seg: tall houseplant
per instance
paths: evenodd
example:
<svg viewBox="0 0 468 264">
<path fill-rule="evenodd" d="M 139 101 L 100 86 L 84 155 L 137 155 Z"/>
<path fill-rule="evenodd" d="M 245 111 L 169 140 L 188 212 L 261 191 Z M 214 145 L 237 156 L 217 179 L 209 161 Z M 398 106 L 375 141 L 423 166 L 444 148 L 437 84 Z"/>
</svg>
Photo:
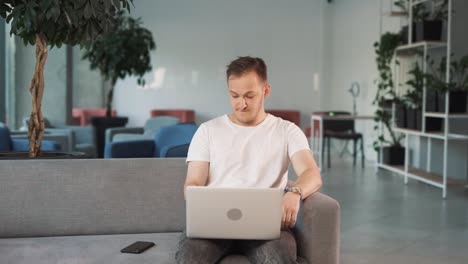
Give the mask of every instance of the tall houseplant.
<svg viewBox="0 0 468 264">
<path fill-rule="evenodd" d="M 104 34 L 86 48 L 83 58 L 89 60 L 91 69 L 98 69 L 105 80 L 110 81 L 110 87 L 107 92 L 106 101 L 106 117 L 92 117 L 91 122 L 95 128 L 98 154 L 100 158 L 104 156 L 105 136 L 105 131 L 109 128 L 125 126 L 129 118 L 124 117 L 111 117 L 114 92 L 115 85 L 118 79 L 123 79 L 127 76 L 136 75 L 138 84 L 143 85 L 144 81 L 143 76 L 152 69 L 150 57 L 150 52 L 156 48 L 152 33 L 141 25 L 141 18 L 135 19 L 121 12 L 117 15 L 117 23 L 115 23 L 113 29 L 106 34 Z"/>
<path fill-rule="evenodd" d="M 115 15 L 122 8 L 129 10 L 133 0 L 97 0 L 93 1 L 79 0 L 3 0 L 0 4 L 0 16 L 6 19 L 6 23 L 11 23 L 11 29 L 10 34 L 18 36 L 24 43 L 36 46 L 36 64 L 29 90 L 32 96 L 32 111 L 30 116 L 29 135 L 30 145 L 29 149 L 30 157 L 36 157 L 41 155 L 41 144 L 44 132 L 44 122 L 41 108 L 44 91 L 44 69 L 48 52 L 48 47 L 60 47 L 64 44 L 69 45 L 85 45 L 100 35 L 112 29 Z"/>
<path fill-rule="evenodd" d="M 395 148 L 401 149 L 400 138 L 394 131 L 392 125 L 392 114 L 388 109 L 389 103 L 399 102 L 395 92 L 391 65 L 395 50 L 401 43 L 401 39 L 399 34 L 387 32 L 381 36 L 380 41 L 374 43 L 374 47 L 376 55 L 376 61 L 379 74 L 379 78 L 376 80 L 377 84 L 377 92 L 372 104 L 377 106 L 375 113 L 375 124 L 374 129 L 379 133 L 379 124 L 383 125 L 390 136 L 390 139 L 387 139 L 384 134 L 380 134 L 374 142 L 374 149 L 379 150 L 381 145 L 389 145 Z"/>
<path fill-rule="evenodd" d="M 117 22 L 111 31 L 103 35 L 86 48 L 83 58 L 89 60 L 91 69 L 98 69 L 105 80 L 110 81 L 111 85 L 107 92 L 106 101 L 106 117 L 111 117 L 112 104 L 115 85 L 118 79 L 123 79 L 127 76 L 135 75 L 138 76 L 137 82 L 141 85 L 144 84 L 143 75 L 152 69 L 150 58 L 150 52 L 156 48 L 152 33 L 141 25 L 141 18 L 135 19 L 120 12 L 117 18 Z"/>
</svg>

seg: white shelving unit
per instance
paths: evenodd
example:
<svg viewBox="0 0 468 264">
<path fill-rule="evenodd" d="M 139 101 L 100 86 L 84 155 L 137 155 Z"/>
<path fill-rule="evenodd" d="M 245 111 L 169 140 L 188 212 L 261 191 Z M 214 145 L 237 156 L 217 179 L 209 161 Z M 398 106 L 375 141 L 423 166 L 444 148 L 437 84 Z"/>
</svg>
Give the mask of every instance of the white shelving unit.
<svg viewBox="0 0 468 264">
<path fill-rule="evenodd" d="M 406 185 L 409 179 L 416 180 L 442 189 L 442 197 L 445 198 L 447 194 L 447 184 L 463 184 L 465 181 L 457 180 L 451 180 L 447 178 L 447 164 L 448 140 L 468 140 L 468 135 L 463 135 L 450 133 L 449 124 L 449 119 L 468 119 L 468 113 L 464 114 L 449 114 L 449 93 L 446 93 L 445 100 L 445 113 L 440 113 L 426 112 L 426 89 L 425 85 L 423 91 L 422 114 L 422 131 L 417 130 L 398 128 L 394 125 L 394 131 L 403 134 L 405 137 L 404 143 L 405 149 L 405 161 L 403 166 L 393 166 L 382 163 L 382 147 L 381 149 L 380 158 L 377 164 L 378 168 L 385 169 L 403 176 Z M 413 56 L 422 50 L 423 59 L 422 66 L 423 72 L 427 72 L 427 64 L 425 59 L 429 51 L 435 49 L 445 49 L 447 61 L 446 82 L 449 82 L 450 78 L 451 33 L 452 12 L 448 12 L 447 29 L 447 42 L 435 41 L 426 41 L 413 43 L 412 36 L 412 26 L 408 26 L 408 36 L 409 44 L 398 47 L 395 51 L 394 57 L 409 56 Z M 409 166 L 409 137 L 423 137 L 427 138 L 427 160 L 425 170 L 421 169 L 413 168 Z M 443 171 L 442 175 L 431 173 L 431 150 L 432 140 L 439 140 L 443 141 Z M 443 120 L 443 132 L 426 132 L 426 117 L 439 118 Z M 409 0 L 410 7 L 427 2 L 437 2 L 437 0 Z M 409 8 L 409 25 L 411 25 L 413 20 L 412 8 Z M 448 10 L 452 10 L 452 0 L 448 0 Z M 393 117 L 395 114 L 395 106 L 393 106 Z M 383 133 L 383 127 L 380 132 Z"/>
</svg>

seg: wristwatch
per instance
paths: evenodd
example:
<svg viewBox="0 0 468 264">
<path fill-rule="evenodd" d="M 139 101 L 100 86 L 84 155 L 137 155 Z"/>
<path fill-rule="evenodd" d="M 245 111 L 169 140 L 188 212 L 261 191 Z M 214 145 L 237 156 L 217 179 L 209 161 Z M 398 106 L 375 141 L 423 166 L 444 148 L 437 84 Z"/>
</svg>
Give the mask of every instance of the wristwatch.
<svg viewBox="0 0 468 264">
<path fill-rule="evenodd" d="M 300 187 L 294 186 L 288 186 L 283 190 L 286 192 L 291 192 L 296 193 L 300 195 L 300 199 L 302 200 L 302 189 Z"/>
</svg>

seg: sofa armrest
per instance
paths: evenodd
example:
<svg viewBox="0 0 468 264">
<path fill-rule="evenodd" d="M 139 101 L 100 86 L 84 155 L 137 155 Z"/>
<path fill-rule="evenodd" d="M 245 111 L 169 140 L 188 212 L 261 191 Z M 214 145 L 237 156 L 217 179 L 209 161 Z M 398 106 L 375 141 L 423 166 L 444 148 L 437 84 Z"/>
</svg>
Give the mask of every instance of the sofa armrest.
<svg viewBox="0 0 468 264">
<path fill-rule="evenodd" d="M 142 134 L 145 132 L 144 131 L 143 127 L 118 127 L 116 128 L 112 128 L 106 129 L 105 134 L 105 140 L 106 144 L 109 143 L 111 143 L 113 141 L 113 137 L 117 134 L 123 133 L 130 134 Z"/>
<path fill-rule="evenodd" d="M 59 142 L 63 146 L 62 147 L 61 151 L 70 152 L 74 151 L 75 140 L 75 136 L 74 131 L 68 128 L 46 128 L 45 130 L 44 139 L 47 140 L 54 140 Z M 65 139 L 61 139 L 62 138 L 66 138 L 66 142 L 65 144 Z M 60 140 L 55 139 L 60 138 Z"/>
<path fill-rule="evenodd" d="M 167 145 L 163 147 L 160 151 L 160 153 L 156 153 L 155 156 L 160 157 L 187 157 L 188 151 L 190 144 L 181 144 L 183 145 L 176 144 L 178 145 L 175 144 L 171 145 Z"/>
<path fill-rule="evenodd" d="M 104 158 L 108 159 L 109 158 L 135 158 L 154 157 L 154 153 L 155 145 L 153 140 L 137 140 L 135 141 L 123 141 L 119 142 L 107 143 L 105 146 Z"/>
<path fill-rule="evenodd" d="M 95 131 L 93 126 L 73 126 L 69 125 L 65 126 L 60 126 L 56 128 L 69 129 L 74 132 L 75 145 L 78 144 L 90 144 L 94 145 L 96 144 L 95 139 Z"/>
<path fill-rule="evenodd" d="M 309 196 L 302 202 L 300 211 L 298 216 L 298 220 L 294 231 L 296 238 L 298 251 L 298 255 L 306 259 L 311 264 L 339 264 L 340 236 L 340 206 L 338 202 L 330 197 L 318 192 Z"/>
</svg>

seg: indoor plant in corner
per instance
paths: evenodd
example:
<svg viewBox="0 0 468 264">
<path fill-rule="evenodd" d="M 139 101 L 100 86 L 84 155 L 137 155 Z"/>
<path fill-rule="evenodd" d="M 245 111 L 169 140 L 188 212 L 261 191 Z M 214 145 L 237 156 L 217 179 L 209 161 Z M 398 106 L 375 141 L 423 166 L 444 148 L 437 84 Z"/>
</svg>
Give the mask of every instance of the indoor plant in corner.
<svg viewBox="0 0 468 264">
<path fill-rule="evenodd" d="M 374 43 L 374 47 L 376 55 L 376 61 L 379 74 L 379 78 L 376 80 L 377 84 L 377 92 L 373 102 L 377 107 L 374 120 L 375 122 L 374 129 L 379 135 L 373 144 L 376 151 L 380 151 L 380 147 L 382 144 L 383 157 L 381 157 L 384 163 L 388 164 L 397 165 L 403 164 L 405 151 L 400 143 L 401 137 L 393 129 L 393 123 L 391 111 L 387 110 L 388 102 L 396 103 L 400 102 L 395 92 L 391 65 L 395 50 L 401 43 L 401 39 L 400 34 L 386 32 L 388 33 L 383 34 L 379 42 Z M 387 139 L 386 134 L 380 134 L 379 125 L 383 125 L 391 139 Z"/>
<path fill-rule="evenodd" d="M 127 76 L 136 75 L 138 84 L 143 86 L 144 82 L 143 75 L 152 69 L 150 58 L 150 52 L 156 48 L 153 38 L 152 33 L 147 29 L 141 26 L 141 18 L 135 19 L 127 15 L 120 11 L 113 29 L 107 33 L 102 35 L 86 48 L 83 58 L 89 60 L 91 69 L 98 69 L 105 80 L 110 81 L 110 86 L 107 92 L 106 101 L 106 117 L 93 117 L 91 121 L 96 130 L 96 135 L 98 152 L 98 156 L 102 158 L 105 142 L 105 130 L 108 128 L 125 126 L 128 120 L 126 117 L 111 117 L 112 105 L 115 85 L 118 79 L 123 79 Z"/>
<path fill-rule="evenodd" d="M 44 133 L 44 122 L 41 109 L 44 92 L 44 69 L 47 58 L 48 48 L 60 47 L 64 44 L 69 45 L 85 45 L 101 34 L 110 30 L 113 23 L 115 14 L 122 8 L 129 10 L 132 0 L 99 0 L 95 1 L 75 0 L 45 0 L 41 1 L 33 0 L 5 0 L 0 3 L 0 16 L 6 19 L 6 23 L 11 23 L 11 35 L 17 35 L 24 43 L 36 46 L 36 64 L 29 90 L 32 96 L 32 111 L 30 116 L 29 137 L 29 157 L 36 157 L 41 156 L 41 144 Z"/>
</svg>

